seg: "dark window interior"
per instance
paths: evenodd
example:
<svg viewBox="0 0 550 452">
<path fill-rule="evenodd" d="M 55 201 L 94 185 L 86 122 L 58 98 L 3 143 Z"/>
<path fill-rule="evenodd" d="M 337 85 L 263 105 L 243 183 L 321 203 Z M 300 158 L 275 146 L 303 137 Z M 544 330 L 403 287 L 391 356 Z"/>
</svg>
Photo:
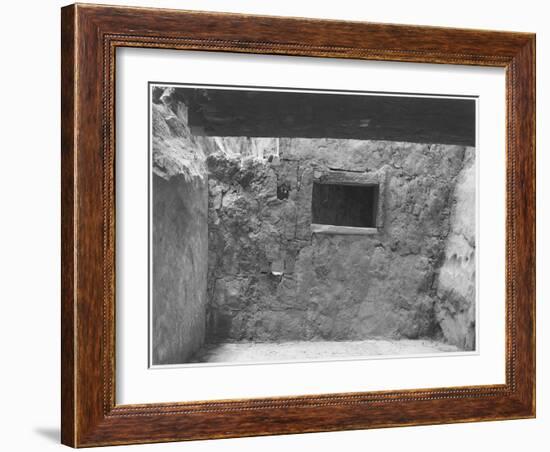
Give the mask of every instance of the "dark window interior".
<svg viewBox="0 0 550 452">
<path fill-rule="evenodd" d="M 379 187 L 376 185 L 348 185 L 326 184 L 314 183 L 312 197 L 312 222 L 316 224 L 321 224 L 339 226 L 365 227 L 372 228 L 376 228 L 376 219 Z"/>
</svg>

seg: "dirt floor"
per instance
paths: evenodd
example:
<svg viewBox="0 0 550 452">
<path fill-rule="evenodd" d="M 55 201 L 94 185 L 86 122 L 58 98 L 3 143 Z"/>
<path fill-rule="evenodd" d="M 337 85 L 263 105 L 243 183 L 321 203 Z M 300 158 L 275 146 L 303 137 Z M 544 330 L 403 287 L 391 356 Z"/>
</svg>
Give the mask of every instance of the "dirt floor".
<svg viewBox="0 0 550 452">
<path fill-rule="evenodd" d="M 225 362 L 240 363 L 282 361 L 300 361 L 323 360 L 350 358 L 362 358 L 376 356 L 394 356 L 457 352 L 461 351 L 455 346 L 434 341 L 426 340 L 393 340 L 373 339 L 358 341 L 332 341 L 265 343 L 246 342 L 214 344 L 205 345 L 193 358 L 191 362 L 200 363 L 220 363 Z"/>
</svg>

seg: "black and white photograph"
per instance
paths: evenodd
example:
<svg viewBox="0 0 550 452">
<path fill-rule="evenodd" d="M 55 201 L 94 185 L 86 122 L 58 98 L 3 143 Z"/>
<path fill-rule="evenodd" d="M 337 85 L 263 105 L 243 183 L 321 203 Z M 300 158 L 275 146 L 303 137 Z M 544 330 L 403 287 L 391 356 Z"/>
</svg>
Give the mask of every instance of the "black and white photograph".
<svg viewBox="0 0 550 452">
<path fill-rule="evenodd" d="M 473 352 L 476 346 L 476 99 L 471 97 L 319 91 L 250 87 L 150 84 L 149 268 L 150 306 L 150 362 L 152 366 L 199 363 L 253 363 L 350 359 Z"/>
<path fill-rule="evenodd" d="M 411 452 L 463 452 L 487 445 L 496 452 L 547 451 L 550 426 L 549 349 L 550 302 L 543 302 L 550 290 L 550 213 L 549 200 L 550 127 L 550 30 L 544 2 L 460 2 L 443 9 L 437 0 L 415 2 L 188 0 L 47 1 L 4 2 L 2 36 L 4 60 L 2 214 L 3 362 L 1 402 L 5 418 L 1 449 L 10 452 L 58 452 L 65 448 L 117 448 L 113 451 L 182 452 L 362 452 L 366 449 Z"/>
</svg>

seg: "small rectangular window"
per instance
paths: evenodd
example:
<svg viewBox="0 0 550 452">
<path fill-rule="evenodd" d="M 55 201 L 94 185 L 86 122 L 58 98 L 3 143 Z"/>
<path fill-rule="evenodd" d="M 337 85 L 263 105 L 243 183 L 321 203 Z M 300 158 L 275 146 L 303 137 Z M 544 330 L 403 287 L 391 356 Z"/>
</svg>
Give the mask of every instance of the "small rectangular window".
<svg viewBox="0 0 550 452">
<path fill-rule="evenodd" d="M 367 228 L 376 228 L 379 188 L 378 184 L 360 185 L 330 184 L 325 184 L 314 182 L 312 196 L 312 223 L 322 225 L 344 226 L 348 227 Z"/>
</svg>

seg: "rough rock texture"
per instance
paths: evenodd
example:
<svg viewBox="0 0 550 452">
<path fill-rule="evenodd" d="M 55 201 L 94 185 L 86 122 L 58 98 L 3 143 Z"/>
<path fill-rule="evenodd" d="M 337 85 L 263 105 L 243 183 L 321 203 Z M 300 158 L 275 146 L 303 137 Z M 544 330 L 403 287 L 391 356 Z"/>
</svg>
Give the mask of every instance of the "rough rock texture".
<svg viewBox="0 0 550 452">
<path fill-rule="evenodd" d="M 152 226 L 152 259 L 153 335 L 152 364 L 167 364 L 184 362 L 203 345 L 205 334 L 205 322 L 207 258 L 207 206 L 208 190 L 202 151 L 190 137 L 184 125 L 181 109 L 173 111 L 166 105 L 153 104 L 153 125 Z"/>
<path fill-rule="evenodd" d="M 445 259 L 439 272 L 437 296 L 439 300 L 436 304 L 436 316 L 444 335 L 448 342 L 456 345 L 465 350 L 475 349 L 475 212 L 475 163 L 473 150 L 468 150 L 463 168 L 457 179 L 453 201 L 453 207 L 451 217 L 451 229 L 447 239 L 445 251 Z"/>
<path fill-rule="evenodd" d="M 455 179 L 461 170 L 465 154 L 465 147 L 372 141 L 313 139 L 280 139 L 278 158 L 243 162 L 216 153 L 208 156 L 209 184 L 209 256 L 207 341 L 353 340 L 374 337 L 399 338 L 435 337 L 442 333 L 435 314 L 437 298 L 437 272 L 444 256 Z M 376 235 L 364 236 L 311 234 L 311 195 L 314 176 L 331 170 L 383 172 L 386 180 L 384 225 Z"/>
<path fill-rule="evenodd" d="M 152 196 L 164 197 L 163 231 L 158 260 L 164 252 L 163 274 L 154 273 L 155 301 L 159 308 L 154 327 L 154 348 L 162 352 L 165 360 L 177 359 L 181 362 L 202 342 L 212 343 L 245 341 L 266 342 L 299 341 L 344 341 L 376 338 L 445 340 L 464 350 L 473 348 L 474 292 L 472 286 L 475 248 L 474 235 L 475 184 L 467 170 L 473 163 L 474 149 L 460 146 L 338 139 L 208 137 L 192 135 L 186 124 L 186 107 L 169 89 L 157 97 L 154 107 L 153 173 L 175 185 L 172 195 L 156 191 Z M 329 174 L 331 178 L 375 175 L 382 183 L 383 223 L 374 235 L 332 235 L 311 233 L 312 182 Z M 201 263 L 208 254 L 207 270 Z M 174 333 L 179 339 L 172 348 Z M 462 259 L 458 266 L 454 254 Z"/>
</svg>

